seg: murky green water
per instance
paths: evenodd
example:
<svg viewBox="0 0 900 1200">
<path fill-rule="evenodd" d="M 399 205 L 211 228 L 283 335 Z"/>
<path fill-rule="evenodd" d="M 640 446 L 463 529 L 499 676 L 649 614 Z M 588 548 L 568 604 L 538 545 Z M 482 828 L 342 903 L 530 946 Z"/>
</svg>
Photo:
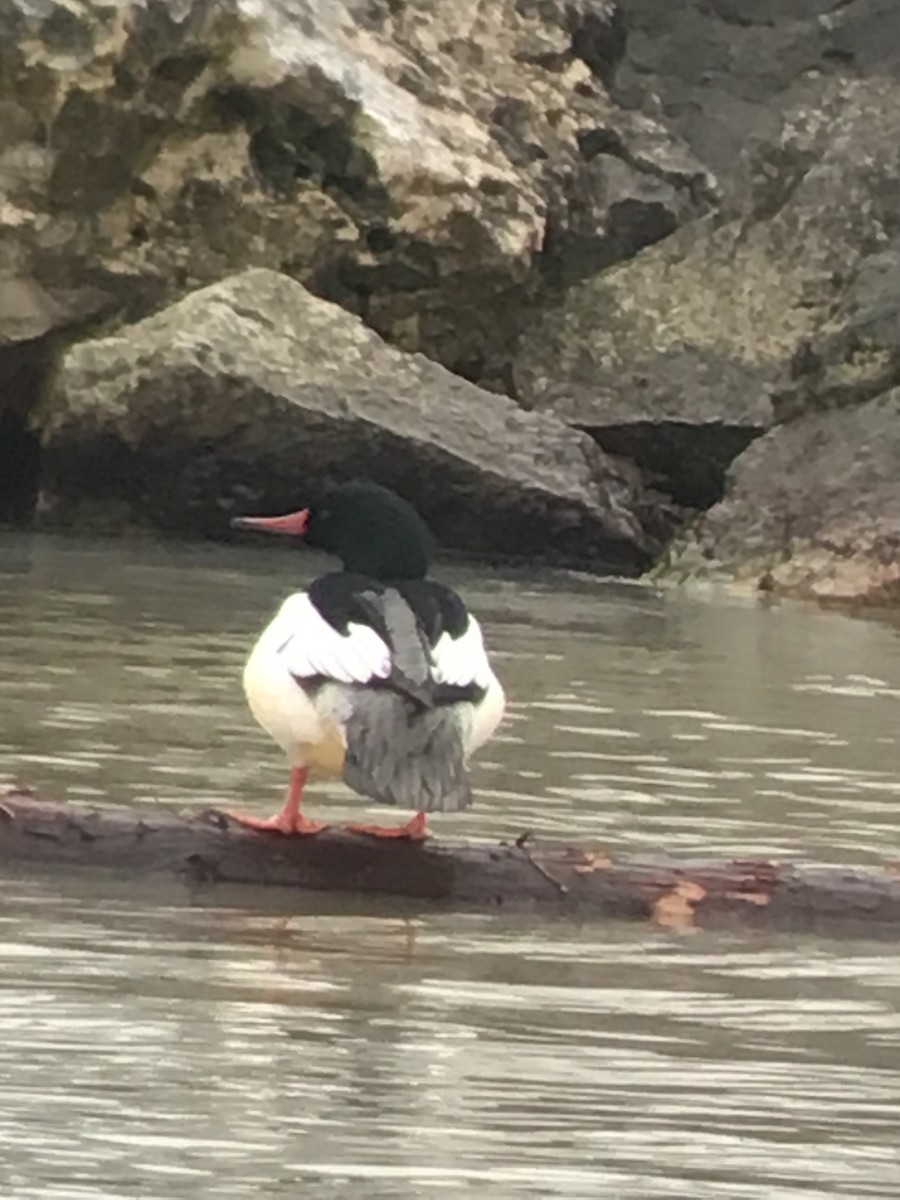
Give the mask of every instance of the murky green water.
<svg viewBox="0 0 900 1200">
<path fill-rule="evenodd" d="M 580 926 L 528 917 L 410 915 L 374 904 L 227 894 L 202 907 L 177 886 L 9 873 L 0 879 L 0 1197 L 22 1200 L 452 1196 L 805 1200 L 900 1196 L 900 953 L 890 945 L 744 935 L 684 937 L 642 926 Z M 630 587 L 449 572 L 484 620 L 512 701 L 509 721 L 476 768 L 477 809 L 432 823 L 452 835 L 513 835 L 526 828 L 601 841 L 617 849 L 771 853 L 850 863 L 900 856 L 900 629 L 797 608 L 694 602 Z M 278 804 L 285 770 L 245 711 L 238 678 L 248 644 L 280 597 L 322 564 L 300 553 L 62 541 L 0 535 L 0 781 L 16 778 L 70 798 L 174 806 L 243 801 L 264 813 Z M 311 814 L 350 812 L 346 792 L 320 787 Z"/>
</svg>

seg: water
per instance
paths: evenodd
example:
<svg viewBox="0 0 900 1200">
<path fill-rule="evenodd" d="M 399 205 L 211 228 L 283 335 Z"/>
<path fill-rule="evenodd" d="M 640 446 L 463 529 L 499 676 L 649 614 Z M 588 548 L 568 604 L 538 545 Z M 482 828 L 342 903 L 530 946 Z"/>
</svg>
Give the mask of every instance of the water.
<svg viewBox="0 0 900 1200">
<path fill-rule="evenodd" d="M 0 879 L 0 1195 L 16 1200 L 351 1197 L 363 1200 L 451 1196 L 761 1200 L 891 1197 L 900 1195 L 900 961 L 893 945 L 756 935 L 686 936 L 642 926 L 416 912 L 368 901 L 232 891 L 199 900 L 177 885 L 7 871 Z M 448 835 L 509 836 L 528 829 L 601 843 L 619 851 L 734 852 L 864 864 L 900 856 L 900 628 L 797 607 L 691 600 L 624 585 L 446 569 L 483 620 L 511 699 L 509 722 L 475 767 L 476 810 L 432 822 Z M 0 544 L 0 782 L 16 778 L 72 800 L 182 807 L 239 801 L 264 813 L 279 804 L 285 769 L 246 713 L 237 680 L 249 641 L 280 597 L 322 564 L 300 553 L 4 537 Z M 338 784 L 310 796 L 311 815 L 358 813 Z"/>
</svg>

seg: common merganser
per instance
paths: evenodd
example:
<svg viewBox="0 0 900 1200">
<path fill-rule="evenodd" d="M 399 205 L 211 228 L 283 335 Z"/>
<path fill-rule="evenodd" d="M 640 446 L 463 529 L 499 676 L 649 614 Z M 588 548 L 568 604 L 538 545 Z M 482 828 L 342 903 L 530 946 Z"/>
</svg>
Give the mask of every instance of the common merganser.
<svg viewBox="0 0 900 1200">
<path fill-rule="evenodd" d="M 456 592 L 426 577 L 433 539 L 415 508 L 390 490 L 365 480 L 338 485 L 317 504 L 280 517 L 238 517 L 232 523 L 237 527 L 296 536 L 340 559 L 344 570 L 318 577 L 307 591 L 289 595 L 252 650 L 242 677 L 252 715 L 288 756 L 291 782 L 281 811 L 267 820 L 236 813 L 233 818 L 249 828 L 311 835 L 326 827 L 300 813 L 303 788 L 309 776 L 341 776 L 351 789 L 378 802 L 416 810 L 411 820 L 400 826 L 347 825 L 354 832 L 419 840 L 428 836 L 425 812 L 462 810 L 473 801 L 466 768 L 468 757 L 494 734 L 504 711 L 505 696 L 486 654 L 481 629 Z"/>
</svg>

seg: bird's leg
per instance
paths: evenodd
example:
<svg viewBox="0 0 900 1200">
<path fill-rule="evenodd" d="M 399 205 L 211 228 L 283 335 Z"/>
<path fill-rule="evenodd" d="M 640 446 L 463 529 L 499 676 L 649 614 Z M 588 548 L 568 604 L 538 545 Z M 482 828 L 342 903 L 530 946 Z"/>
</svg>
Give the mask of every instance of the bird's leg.
<svg viewBox="0 0 900 1200">
<path fill-rule="evenodd" d="M 385 838 L 404 838 L 414 841 L 424 841 L 431 835 L 426 824 L 426 816 L 424 812 L 417 812 L 407 824 L 396 826 L 383 826 L 358 823 L 347 824 L 344 828 L 350 832 Z"/>
<path fill-rule="evenodd" d="M 279 813 L 269 818 L 261 818 L 244 814 L 232 813 L 228 814 L 234 821 L 250 829 L 265 831 L 276 831 L 285 834 L 311 835 L 318 833 L 327 827 L 325 824 L 309 820 L 300 811 L 302 795 L 308 772 L 305 768 L 292 768 L 290 774 L 290 783 L 282 809 Z"/>
</svg>

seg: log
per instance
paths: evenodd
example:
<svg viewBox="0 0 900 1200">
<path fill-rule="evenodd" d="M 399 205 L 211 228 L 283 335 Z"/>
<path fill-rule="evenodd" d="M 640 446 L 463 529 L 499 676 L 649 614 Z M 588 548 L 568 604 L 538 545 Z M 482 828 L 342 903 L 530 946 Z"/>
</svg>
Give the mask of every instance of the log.
<svg viewBox="0 0 900 1200">
<path fill-rule="evenodd" d="M 900 875 L 890 868 L 868 870 L 798 865 L 751 859 L 695 859 L 680 861 L 664 856 L 613 858 L 602 848 L 538 842 L 526 834 L 511 843 L 381 840 L 335 827 L 310 838 L 249 831 L 216 809 L 184 813 L 76 806 L 47 799 L 24 787 L 0 791 L 0 868 L 15 869 L 25 863 L 50 868 L 84 868 L 181 880 L 201 890 L 223 883 L 395 897 L 458 910 L 502 910 L 529 907 L 547 915 L 649 921 L 683 931 L 705 928 L 742 927 L 896 939 L 900 934 Z"/>
</svg>

